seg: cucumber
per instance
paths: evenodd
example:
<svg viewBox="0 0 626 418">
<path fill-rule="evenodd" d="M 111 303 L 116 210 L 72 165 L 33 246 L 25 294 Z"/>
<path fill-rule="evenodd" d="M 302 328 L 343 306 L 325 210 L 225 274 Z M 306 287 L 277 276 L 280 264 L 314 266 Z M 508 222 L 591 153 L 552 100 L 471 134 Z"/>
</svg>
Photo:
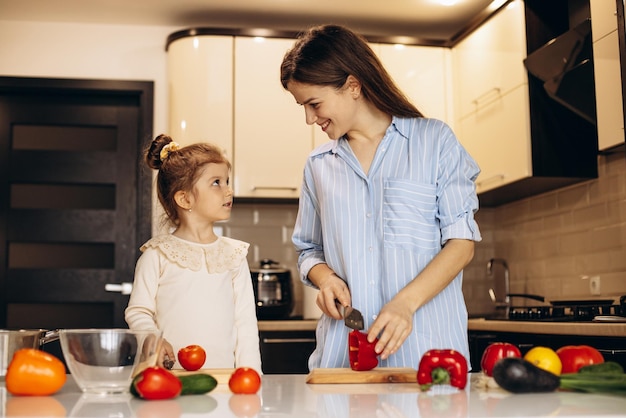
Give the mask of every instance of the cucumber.
<svg viewBox="0 0 626 418">
<path fill-rule="evenodd" d="M 189 374 L 180 376 L 177 376 L 182 383 L 182 390 L 181 395 L 191 395 L 204 394 L 209 392 L 213 390 L 217 385 L 217 381 L 214 377 L 209 374 L 203 373 L 197 373 L 193 374 Z"/>
<path fill-rule="evenodd" d="M 596 373 L 622 374 L 624 373 L 624 369 L 619 363 L 611 361 L 607 361 L 602 363 L 584 366 L 579 369 L 577 373 L 591 373 L 598 374 Z"/>
<path fill-rule="evenodd" d="M 531 393 L 552 392 L 556 390 L 560 387 L 560 380 L 559 376 L 538 367 L 526 360 L 519 358 L 510 357 L 498 360 L 494 366 L 493 371 L 493 378 L 499 386 L 508 391 L 514 393 Z"/>
</svg>

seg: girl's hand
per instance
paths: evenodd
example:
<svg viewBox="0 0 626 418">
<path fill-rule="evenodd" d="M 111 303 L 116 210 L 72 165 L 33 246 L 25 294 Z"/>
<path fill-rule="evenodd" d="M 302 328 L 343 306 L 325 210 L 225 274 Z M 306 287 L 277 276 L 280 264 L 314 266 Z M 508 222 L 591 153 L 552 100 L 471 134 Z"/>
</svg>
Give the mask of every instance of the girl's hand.
<svg viewBox="0 0 626 418">
<path fill-rule="evenodd" d="M 172 345 L 165 339 L 163 339 L 162 344 L 161 352 L 159 354 L 158 364 L 162 367 L 166 368 L 164 364 L 165 360 L 169 360 L 172 365 L 176 362 L 176 356 L 173 349 Z M 167 368 L 171 369 L 171 367 Z"/>
<path fill-rule="evenodd" d="M 347 284 L 333 272 L 332 272 L 318 282 L 319 291 L 316 299 L 316 303 L 323 313 L 335 319 L 344 319 L 340 310 L 340 306 L 350 306 L 351 302 L 351 296 Z"/>
<path fill-rule="evenodd" d="M 411 332 L 413 324 L 413 312 L 409 304 L 398 298 L 394 298 L 382 308 L 378 316 L 368 331 L 368 341 L 373 342 L 378 336 L 379 340 L 375 347 L 375 351 L 381 356 L 381 359 L 385 359 L 397 351 Z"/>
</svg>

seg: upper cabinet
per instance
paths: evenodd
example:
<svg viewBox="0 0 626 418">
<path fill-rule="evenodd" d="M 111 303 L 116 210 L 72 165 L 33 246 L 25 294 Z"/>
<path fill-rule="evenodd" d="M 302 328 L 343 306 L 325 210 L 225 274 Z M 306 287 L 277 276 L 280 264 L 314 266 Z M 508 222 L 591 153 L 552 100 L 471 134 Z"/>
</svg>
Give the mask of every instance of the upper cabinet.
<svg viewBox="0 0 626 418">
<path fill-rule="evenodd" d="M 617 22 L 616 2 L 611 0 L 590 0 L 595 80 L 598 141 L 600 151 L 609 151 L 618 146 L 623 147 L 625 142 L 622 91 L 619 87 L 621 83 L 621 76 Z"/>
<path fill-rule="evenodd" d="M 597 136 L 594 124 L 582 118 L 551 94 L 543 80 L 528 72 L 524 64 L 532 53 L 539 50 L 553 38 L 568 31 L 567 7 L 559 7 L 557 14 L 542 0 L 515 0 L 510 2 L 471 34 L 453 47 L 452 56 L 454 103 L 457 136 L 480 166 L 481 172 L 476 183 L 481 206 L 496 206 L 584 180 L 597 177 Z M 587 80 L 593 91 L 593 75 Z M 551 57 L 558 61 L 562 56 Z"/>
<path fill-rule="evenodd" d="M 305 124 L 304 111 L 296 103 L 291 94 L 284 90 L 280 82 L 280 64 L 285 53 L 294 40 L 207 35 L 183 37 L 172 42 L 168 47 L 168 58 L 170 109 L 170 133 L 174 139 L 184 145 L 200 141 L 208 141 L 221 146 L 233 165 L 231 181 L 236 197 L 298 198 L 305 159 L 313 146 L 313 128 Z"/>
<path fill-rule="evenodd" d="M 234 132 L 235 163 L 234 172 L 234 185 L 235 195 L 241 197 L 265 197 L 298 198 L 306 159 L 313 147 L 313 127 L 306 124 L 304 109 L 296 103 L 292 95 L 282 87 L 280 80 L 280 65 L 287 50 L 292 47 L 294 41 L 289 39 L 279 39 L 244 37 L 236 37 L 235 42 L 235 59 L 234 107 L 235 111 Z"/>
<path fill-rule="evenodd" d="M 169 133 L 173 139 L 183 145 L 204 141 L 213 143 L 221 147 L 232 163 L 233 153 L 233 50 L 234 37 L 230 36 L 199 36 L 179 39 L 169 45 L 168 55 Z"/>
<path fill-rule="evenodd" d="M 371 43 L 370 45 L 402 92 L 413 102 L 420 111 L 428 117 L 439 119 L 453 125 L 450 106 L 451 101 L 450 80 L 450 49 L 441 47 L 433 47 L 393 44 Z M 314 142 L 316 146 L 328 141 L 328 136 L 318 128 L 314 131 Z"/>
<path fill-rule="evenodd" d="M 523 61 L 526 55 L 524 9 L 521 0 L 512 3 L 476 30 L 453 49 L 453 67 L 455 86 L 455 112 L 458 117 L 457 132 L 460 140 L 479 165 L 482 170 L 477 180 L 477 190 L 479 194 L 532 176 L 528 83 Z"/>
</svg>

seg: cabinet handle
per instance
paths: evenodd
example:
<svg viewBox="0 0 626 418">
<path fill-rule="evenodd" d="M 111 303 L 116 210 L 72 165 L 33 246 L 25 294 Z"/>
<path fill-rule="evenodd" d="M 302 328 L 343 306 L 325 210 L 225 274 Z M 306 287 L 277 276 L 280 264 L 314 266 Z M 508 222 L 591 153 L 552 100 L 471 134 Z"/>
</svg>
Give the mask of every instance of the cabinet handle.
<svg viewBox="0 0 626 418">
<path fill-rule="evenodd" d="M 492 96 L 500 97 L 501 88 L 497 87 L 493 87 L 484 93 L 478 96 L 471 102 L 477 107 L 479 106 L 480 102 L 484 101 Z"/>
<path fill-rule="evenodd" d="M 263 338 L 261 342 L 271 344 L 290 343 L 313 343 L 317 342 L 315 338 Z"/>
<path fill-rule="evenodd" d="M 604 353 L 615 355 L 616 354 L 625 354 L 626 352 L 626 350 L 624 349 L 598 349 L 599 352 Z"/>
<path fill-rule="evenodd" d="M 277 186 L 276 187 L 270 186 L 252 186 L 251 189 L 252 191 L 261 190 L 282 190 L 293 191 L 297 191 L 297 187 Z"/>
<path fill-rule="evenodd" d="M 482 186 L 488 183 L 496 181 L 500 181 L 505 179 L 505 175 L 503 174 L 498 174 L 493 176 L 492 176 L 485 179 L 479 182 L 476 182 L 477 186 Z"/>
</svg>

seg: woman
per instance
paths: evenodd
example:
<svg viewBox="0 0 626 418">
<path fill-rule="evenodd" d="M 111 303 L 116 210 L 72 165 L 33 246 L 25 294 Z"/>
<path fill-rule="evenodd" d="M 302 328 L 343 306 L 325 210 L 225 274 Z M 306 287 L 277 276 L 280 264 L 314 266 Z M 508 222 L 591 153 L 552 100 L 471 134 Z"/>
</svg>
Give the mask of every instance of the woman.
<svg viewBox="0 0 626 418">
<path fill-rule="evenodd" d="M 467 312 L 462 292 L 462 270 L 473 258 L 474 242 L 482 239 L 474 217 L 478 204 L 474 182 L 480 170 L 445 123 L 424 117 L 396 86 L 376 56 L 362 37 L 342 26 L 326 25 L 313 28 L 302 34 L 284 58 L 281 68 L 281 83 L 305 110 L 306 124 L 317 124 L 333 140 L 315 149 L 307 160 L 293 240 L 299 255 L 298 268 L 303 282 L 319 289 L 317 304 L 324 313 L 317 327 L 317 347 L 309 360 L 309 367 L 348 367 L 347 330 L 343 323 L 339 305 L 352 306 L 362 311 L 369 342 L 379 338 L 375 348 L 380 355 L 380 366 L 417 368 L 422 355 L 431 348 L 454 348 L 469 358 L 467 335 Z"/>
</svg>

